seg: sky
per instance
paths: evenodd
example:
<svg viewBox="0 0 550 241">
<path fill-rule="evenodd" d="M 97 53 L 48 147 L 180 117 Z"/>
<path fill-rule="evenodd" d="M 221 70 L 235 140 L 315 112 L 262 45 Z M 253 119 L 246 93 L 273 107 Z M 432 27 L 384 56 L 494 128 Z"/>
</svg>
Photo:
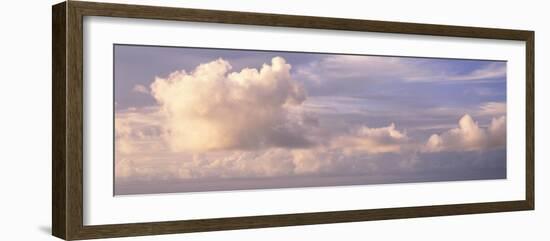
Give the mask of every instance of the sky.
<svg viewBox="0 0 550 241">
<path fill-rule="evenodd" d="M 267 51 L 125 45 L 114 45 L 115 125 L 115 195 L 184 192 L 218 191 L 273 188 L 297 188 L 331 186 L 494 179 L 506 179 L 506 61 L 355 55 Z"/>
</svg>

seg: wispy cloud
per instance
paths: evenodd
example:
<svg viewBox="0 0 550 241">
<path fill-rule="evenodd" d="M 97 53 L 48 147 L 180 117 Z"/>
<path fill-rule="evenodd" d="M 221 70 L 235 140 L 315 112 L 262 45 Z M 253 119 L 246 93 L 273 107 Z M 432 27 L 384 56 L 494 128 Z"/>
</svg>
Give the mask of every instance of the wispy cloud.
<svg viewBox="0 0 550 241">
<path fill-rule="evenodd" d="M 479 112 L 478 110 L 479 115 L 494 116 L 498 116 L 505 115 L 506 113 L 506 103 L 504 102 L 485 102 L 487 103 L 483 103 L 479 108 Z"/>
<path fill-rule="evenodd" d="M 386 57 L 380 56 L 330 56 L 301 67 L 297 70 L 297 75 L 318 85 L 328 82 L 335 77 L 342 78 L 353 78 L 368 81 L 393 81 L 416 82 L 431 82 L 444 83 L 460 81 L 468 81 L 472 82 L 487 81 L 498 79 L 505 78 L 506 74 L 506 62 L 491 62 L 480 67 L 471 70 L 459 71 L 452 66 L 446 66 L 438 63 L 444 60 L 434 60 L 414 58 Z M 468 60 L 460 60 L 466 62 Z"/>
<path fill-rule="evenodd" d="M 133 86 L 132 91 L 136 93 L 149 94 L 149 92 L 148 88 L 143 85 L 139 84 L 135 85 L 134 84 L 134 88 Z"/>
<path fill-rule="evenodd" d="M 506 63 L 491 63 L 482 68 L 473 70 L 474 71 L 463 73 L 454 73 L 448 70 L 442 69 L 427 69 L 430 71 L 416 75 L 410 75 L 403 78 L 406 82 L 440 82 L 444 83 L 447 82 L 466 81 L 465 83 L 471 82 L 488 81 L 496 79 L 504 78 L 506 75 Z"/>
</svg>

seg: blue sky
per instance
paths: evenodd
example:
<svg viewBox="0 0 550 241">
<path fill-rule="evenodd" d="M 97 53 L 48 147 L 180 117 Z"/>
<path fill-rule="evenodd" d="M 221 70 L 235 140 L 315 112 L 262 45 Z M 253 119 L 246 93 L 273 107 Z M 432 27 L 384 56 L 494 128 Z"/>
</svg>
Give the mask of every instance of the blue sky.
<svg viewBox="0 0 550 241">
<path fill-rule="evenodd" d="M 115 153 L 116 176 L 120 194 L 292 187 L 505 178 L 506 174 L 506 62 L 500 61 L 377 56 L 360 56 L 333 54 L 143 46 L 115 45 Z M 290 177 L 297 181 L 281 181 Z"/>
</svg>

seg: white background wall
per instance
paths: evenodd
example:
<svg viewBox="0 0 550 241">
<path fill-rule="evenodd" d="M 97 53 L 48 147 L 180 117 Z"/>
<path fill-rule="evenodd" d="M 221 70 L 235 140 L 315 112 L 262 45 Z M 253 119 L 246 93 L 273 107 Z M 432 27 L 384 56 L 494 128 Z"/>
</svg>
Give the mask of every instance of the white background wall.
<svg viewBox="0 0 550 241">
<path fill-rule="evenodd" d="M 413 1 L 402 0 L 366 1 L 339 0 L 335 1 L 295 0 L 262 1 L 246 0 L 220 1 L 211 0 L 195 1 L 157 1 L 133 0 L 124 2 L 200 8 L 353 18 L 506 28 L 536 30 L 536 210 L 527 212 L 487 214 L 323 225 L 217 232 L 120 239 L 125 240 L 223 240 L 227 241 L 266 240 L 418 240 L 548 240 L 550 236 L 546 229 L 550 220 L 550 170 L 548 161 L 550 149 L 543 138 L 550 133 L 547 125 L 550 115 L 549 110 L 544 105 L 550 98 L 545 92 L 549 87 L 550 70 L 546 68 L 550 63 L 550 29 L 547 23 L 550 19 L 545 1 L 526 0 L 509 2 L 464 0 L 458 1 L 417 0 Z M 51 45 L 51 5 L 58 1 L 35 0 L 31 1 L 5 1 L 0 11 L 0 112 L 0 164 L 0 240 L 57 240 L 50 236 L 51 202 Z"/>
</svg>

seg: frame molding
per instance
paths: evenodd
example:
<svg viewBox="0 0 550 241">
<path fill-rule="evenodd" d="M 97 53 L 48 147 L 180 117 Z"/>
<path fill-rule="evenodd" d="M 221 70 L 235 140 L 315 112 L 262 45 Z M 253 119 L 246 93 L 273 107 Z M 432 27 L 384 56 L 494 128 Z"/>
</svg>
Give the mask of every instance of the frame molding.
<svg viewBox="0 0 550 241">
<path fill-rule="evenodd" d="M 533 210 L 535 201 L 534 190 L 534 31 L 424 24 L 302 16 L 176 8 L 88 2 L 68 1 L 52 6 L 52 167 L 52 235 L 63 239 L 70 240 L 194 232 L 303 225 L 423 217 L 528 210 Z M 358 31 L 494 39 L 526 41 L 526 187 L 525 200 L 463 204 L 375 209 L 240 217 L 125 224 L 99 225 L 88 226 L 83 225 L 83 59 L 83 16 L 101 16 L 237 24 Z"/>
</svg>

